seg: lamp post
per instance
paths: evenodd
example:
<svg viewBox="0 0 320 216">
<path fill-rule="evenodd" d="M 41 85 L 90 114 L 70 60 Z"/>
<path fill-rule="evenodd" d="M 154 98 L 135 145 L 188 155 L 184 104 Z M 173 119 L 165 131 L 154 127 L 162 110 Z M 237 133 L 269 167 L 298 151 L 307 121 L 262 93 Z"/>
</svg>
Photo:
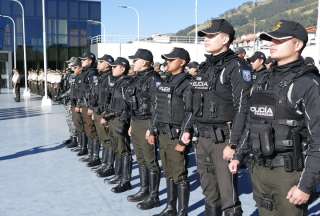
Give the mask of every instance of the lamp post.
<svg viewBox="0 0 320 216">
<path fill-rule="evenodd" d="M 26 52 L 26 48 L 25 31 L 25 17 L 24 8 L 21 2 L 17 0 L 9 0 L 15 2 L 20 5 L 22 12 L 22 20 L 23 36 L 23 44 L 24 60 L 24 64 L 25 80 L 25 87 L 23 95 L 25 98 L 29 98 L 30 96 L 30 92 L 28 88 L 27 75 L 27 65 Z"/>
<path fill-rule="evenodd" d="M 94 24 L 100 24 L 103 30 L 103 42 L 106 42 L 106 28 L 103 22 L 98 21 L 94 20 L 87 20 L 87 22 Z"/>
<path fill-rule="evenodd" d="M 15 22 L 13 18 L 9 16 L 3 15 L 0 14 L 0 17 L 6 18 L 10 20 L 11 20 L 11 21 L 13 24 L 13 38 L 14 54 L 14 68 L 16 68 L 16 26 Z"/>
<path fill-rule="evenodd" d="M 137 18 L 137 40 L 140 41 L 140 15 L 137 9 L 133 7 L 125 5 L 119 5 L 120 8 L 129 9 L 133 10 L 136 14 Z"/>
<path fill-rule="evenodd" d="M 316 57 L 315 61 L 316 65 L 318 68 L 319 70 L 320 68 L 320 0 L 318 2 L 318 18 L 317 22 L 316 39 Z"/>
<path fill-rule="evenodd" d="M 198 0 L 195 0 L 195 44 L 199 43 L 198 42 Z"/>
<path fill-rule="evenodd" d="M 46 24 L 45 7 L 45 0 L 42 0 L 42 11 L 43 15 L 42 19 L 43 29 L 43 45 L 44 65 L 45 83 L 45 94 L 42 100 L 41 106 L 43 107 L 47 107 L 52 105 L 51 99 L 48 97 L 47 90 L 47 58 L 46 41 Z"/>
</svg>

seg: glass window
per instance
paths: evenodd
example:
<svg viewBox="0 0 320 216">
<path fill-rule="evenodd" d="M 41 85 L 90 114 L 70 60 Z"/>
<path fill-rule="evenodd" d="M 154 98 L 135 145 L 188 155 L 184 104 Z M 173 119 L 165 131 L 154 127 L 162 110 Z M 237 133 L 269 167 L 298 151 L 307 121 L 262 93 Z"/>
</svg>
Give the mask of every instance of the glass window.
<svg viewBox="0 0 320 216">
<path fill-rule="evenodd" d="M 80 2 L 80 19 L 84 19 L 87 20 L 88 18 L 88 3 L 86 2 Z"/>
<path fill-rule="evenodd" d="M 26 16 L 34 16 L 35 9 L 34 0 L 28 0 L 27 4 L 24 4 L 25 12 Z"/>
<path fill-rule="evenodd" d="M 58 14 L 59 12 L 59 18 L 64 18 L 65 20 L 68 16 L 68 6 L 67 1 L 59 1 Z"/>
<path fill-rule="evenodd" d="M 49 0 L 51 1 L 46 1 L 46 16 L 49 18 L 56 18 L 57 16 L 57 2 L 53 0 Z"/>
<path fill-rule="evenodd" d="M 78 2 L 70 2 L 69 5 L 70 14 L 70 18 L 74 19 L 78 19 L 79 17 L 79 13 Z"/>
<path fill-rule="evenodd" d="M 10 9 L 10 2 L 8 1 L 1 1 L 1 6 L 0 8 L 1 14 L 11 14 Z"/>
<path fill-rule="evenodd" d="M 101 3 L 90 3 L 89 8 L 89 18 L 93 20 L 100 20 L 101 18 L 101 6 L 100 8 Z"/>
<path fill-rule="evenodd" d="M 58 20 L 58 34 L 66 35 L 68 34 L 67 27 L 67 20 Z"/>
<path fill-rule="evenodd" d="M 58 38 L 58 42 L 57 40 L 58 44 L 64 44 L 64 45 L 68 44 L 68 39 L 67 35 L 59 35 Z"/>
<path fill-rule="evenodd" d="M 72 47 L 78 47 L 79 45 L 79 36 L 70 36 L 69 39 L 69 45 Z"/>
</svg>

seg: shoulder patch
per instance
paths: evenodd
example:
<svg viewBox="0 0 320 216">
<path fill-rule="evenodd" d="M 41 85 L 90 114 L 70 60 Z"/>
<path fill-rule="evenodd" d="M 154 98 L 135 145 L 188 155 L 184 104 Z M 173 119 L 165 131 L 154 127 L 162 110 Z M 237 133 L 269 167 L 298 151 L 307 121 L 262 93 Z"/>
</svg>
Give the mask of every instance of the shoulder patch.
<svg viewBox="0 0 320 216">
<path fill-rule="evenodd" d="M 249 82 L 251 82 L 252 78 L 252 75 L 250 70 L 246 69 L 241 69 L 241 75 L 244 81 Z"/>
</svg>

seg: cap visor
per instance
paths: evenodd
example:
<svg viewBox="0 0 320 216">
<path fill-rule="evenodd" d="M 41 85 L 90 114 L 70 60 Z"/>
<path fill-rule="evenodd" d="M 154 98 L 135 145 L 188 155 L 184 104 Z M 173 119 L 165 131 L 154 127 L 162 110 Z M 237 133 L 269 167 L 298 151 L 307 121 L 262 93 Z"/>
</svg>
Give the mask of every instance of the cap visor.
<svg viewBox="0 0 320 216">
<path fill-rule="evenodd" d="M 260 34 L 259 38 L 262 40 L 270 41 L 274 39 L 275 40 L 284 40 L 293 38 L 293 36 L 289 36 L 284 34 L 280 32 L 274 31 L 275 32 L 270 32 L 268 33 L 264 32 Z"/>
<path fill-rule="evenodd" d="M 203 31 L 198 31 L 198 36 L 201 37 L 205 37 L 207 35 L 214 35 L 220 33 L 218 32 L 208 32 L 201 30 Z"/>
<path fill-rule="evenodd" d="M 165 55 L 161 55 L 161 58 L 166 60 L 167 59 L 177 59 L 177 57 L 172 56 L 169 54 L 163 54 Z"/>
<path fill-rule="evenodd" d="M 134 59 L 138 58 L 134 55 L 130 56 L 127 57 L 130 59 Z"/>
</svg>

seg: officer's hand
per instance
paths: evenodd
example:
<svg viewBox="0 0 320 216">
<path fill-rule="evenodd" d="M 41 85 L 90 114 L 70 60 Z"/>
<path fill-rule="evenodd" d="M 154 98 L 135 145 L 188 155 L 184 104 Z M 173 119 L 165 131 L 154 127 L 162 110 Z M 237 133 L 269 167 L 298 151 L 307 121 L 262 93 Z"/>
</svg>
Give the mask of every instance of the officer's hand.
<svg viewBox="0 0 320 216">
<path fill-rule="evenodd" d="M 80 108 L 79 107 L 75 107 L 75 112 L 79 113 L 80 112 Z"/>
<path fill-rule="evenodd" d="M 147 130 L 145 135 L 145 139 L 148 140 L 148 138 L 150 135 L 150 130 Z"/>
<path fill-rule="evenodd" d="M 310 197 L 310 194 L 308 194 L 300 190 L 297 186 L 293 186 L 289 191 L 287 195 L 287 198 L 291 204 L 298 205 L 306 204 Z"/>
<path fill-rule="evenodd" d="M 176 151 L 179 152 L 184 152 L 186 148 L 186 146 L 178 144 L 177 144 L 175 148 Z"/>
<path fill-rule="evenodd" d="M 231 160 L 228 166 L 230 171 L 232 174 L 236 174 L 237 173 L 240 162 L 239 160 Z"/>
<path fill-rule="evenodd" d="M 82 108 L 78 109 L 80 110 L 80 113 L 82 113 Z"/>
<path fill-rule="evenodd" d="M 153 135 L 149 135 L 147 141 L 148 139 L 148 143 L 151 145 L 154 145 L 155 143 L 155 136 Z"/>
<path fill-rule="evenodd" d="M 128 134 L 131 138 L 131 129 L 132 131 L 131 125 L 128 130 Z"/>
<path fill-rule="evenodd" d="M 224 148 L 223 153 L 223 159 L 227 161 L 231 160 L 233 157 L 235 153 L 235 150 L 233 149 L 228 145 Z"/>
<path fill-rule="evenodd" d="M 88 108 L 87 115 L 90 116 L 93 114 L 93 110 L 89 109 Z"/>
<path fill-rule="evenodd" d="M 101 118 L 100 123 L 100 124 L 104 125 L 108 122 L 103 118 Z"/>
<path fill-rule="evenodd" d="M 185 145 L 186 143 L 186 145 L 190 143 L 191 139 L 191 136 L 189 132 L 184 132 L 182 135 L 181 140 Z"/>
</svg>

